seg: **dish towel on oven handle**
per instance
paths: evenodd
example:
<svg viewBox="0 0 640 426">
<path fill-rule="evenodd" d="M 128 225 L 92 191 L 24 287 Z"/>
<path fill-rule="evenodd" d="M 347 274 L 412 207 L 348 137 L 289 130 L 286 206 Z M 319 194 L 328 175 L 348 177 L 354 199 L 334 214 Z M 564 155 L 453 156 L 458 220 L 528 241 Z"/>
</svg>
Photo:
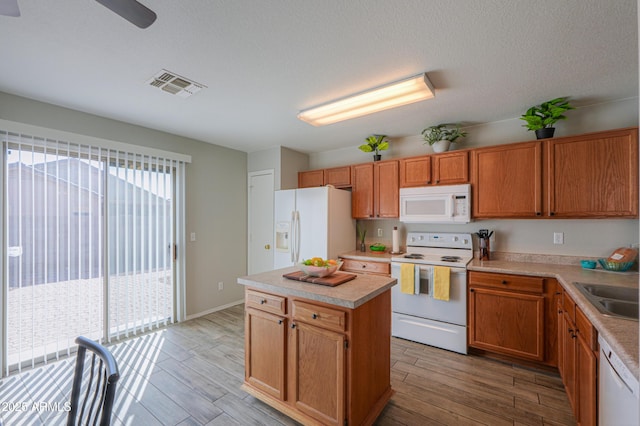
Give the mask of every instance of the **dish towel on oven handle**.
<svg viewBox="0 0 640 426">
<path fill-rule="evenodd" d="M 400 266 L 400 289 L 403 294 L 419 294 L 416 290 L 416 284 L 420 285 L 419 284 L 419 275 L 416 281 L 416 275 L 419 274 L 419 268 L 416 268 L 414 264 L 410 263 L 402 263 Z"/>
<path fill-rule="evenodd" d="M 432 279 L 430 279 L 430 283 L 434 283 L 430 287 L 430 293 L 434 299 L 444 301 L 449 301 L 450 295 L 450 268 L 446 266 L 432 266 Z"/>
</svg>

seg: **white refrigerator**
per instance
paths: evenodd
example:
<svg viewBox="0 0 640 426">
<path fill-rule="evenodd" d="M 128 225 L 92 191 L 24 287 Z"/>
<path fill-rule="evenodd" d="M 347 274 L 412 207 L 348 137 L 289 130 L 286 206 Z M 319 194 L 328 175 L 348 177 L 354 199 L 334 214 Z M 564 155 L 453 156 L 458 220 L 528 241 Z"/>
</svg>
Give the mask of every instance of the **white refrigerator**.
<svg viewBox="0 0 640 426">
<path fill-rule="evenodd" d="M 275 209 L 274 213 L 275 225 L 275 235 L 274 268 L 276 269 L 294 265 L 299 262 L 314 257 L 321 257 L 325 259 L 335 259 L 339 254 L 355 250 L 356 236 L 355 221 L 351 216 L 351 192 L 344 190 L 336 189 L 332 187 L 315 187 L 309 188 L 275 191 Z"/>
</svg>

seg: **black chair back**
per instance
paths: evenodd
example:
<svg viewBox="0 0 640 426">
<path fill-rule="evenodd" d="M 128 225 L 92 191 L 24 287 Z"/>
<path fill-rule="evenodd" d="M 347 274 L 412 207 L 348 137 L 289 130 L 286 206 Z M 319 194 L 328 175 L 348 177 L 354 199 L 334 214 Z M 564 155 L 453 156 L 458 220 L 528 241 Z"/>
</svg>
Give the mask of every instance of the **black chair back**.
<svg viewBox="0 0 640 426">
<path fill-rule="evenodd" d="M 78 336 L 75 341 L 78 345 L 77 356 L 71 398 L 71 408 L 68 415 L 67 426 L 86 425 L 95 425 L 106 426 L 110 425 L 116 390 L 116 383 L 119 378 L 118 366 L 112 354 L 103 346 L 83 336 Z M 90 364 L 85 369 L 85 359 L 90 360 Z"/>
</svg>

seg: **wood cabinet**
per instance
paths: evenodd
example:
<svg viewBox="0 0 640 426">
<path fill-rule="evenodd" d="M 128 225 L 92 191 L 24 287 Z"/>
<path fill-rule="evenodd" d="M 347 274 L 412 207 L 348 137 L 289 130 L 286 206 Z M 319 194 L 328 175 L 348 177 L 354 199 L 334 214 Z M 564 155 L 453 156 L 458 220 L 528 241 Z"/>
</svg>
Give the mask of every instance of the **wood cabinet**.
<svg viewBox="0 0 640 426">
<path fill-rule="evenodd" d="M 508 356 L 552 366 L 557 366 L 557 323 L 554 300 L 556 285 L 555 280 L 546 278 L 470 271 L 468 290 L 468 342 L 470 347 L 489 352 Z"/>
<path fill-rule="evenodd" d="M 351 166 L 342 166 L 344 167 L 339 167 L 324 169 L 324 185 L 332 185 L 337 188 L 347 188 L 351 187 Z"/>
<path fill-rule="evenodd" d="M 400 187 L 412 187 L 430 185 L 437 185 L 460 184 L 469 182 L 469 155 L 468 151 L 459 151 L 441 154 L 406 158 L 399 160 L 400 170 Z"/>
<path fill-rule="evenodd" d="M 344 166 L 342 167 L 338 167 L 306 171 L 298 172 L 298 188 L 315 187 L 330 185 L 332 185 L 337 188 L 347 188 L 351 187 L 351 166 Z"/>
<path fill-rule="evenodd" d="M 300 172 L 298 172 L 298 188 L 316 187 L 320 187 L 324 185 L 324 170 L 315 170 Z"/>
<path fill-rule="evenodd" d="M 533 142 L 510 144 L 472 150 L 472 201 L 474 218 L 553 218 L 638 217 L 638 128 L 630 128 Z"/>
<path fill-rule="evenodd" d="M 365 260 L 358 260 L 354 259 L 342 258 L 343 264 L 341 270 L 351 272 L 370 274 L 383 275 L 389 276 L 391 272 L 391 267 L 390 262 L 380 262 Z"/>
<path fill-rule="evenodd" d="M 399 164 L 397 160 L 390 161 L 382 161 L 374 163 L 374 213 L 376 218 L 399 218 Z"/>
<path fill-rule="evenodd" d="M 516 218 L 537 217 L 542 216 L 542 142 L 528 142 L 481 148 L 472 150 L 472 201 L 474 218 L 505 218 L 512 217 Z"/>
<path fill-rule="evenodd" d="M 546 156 L 546 174 L 548 207 L 547 215 L 558 217 L 638 217 L 638 131 L 634 128 L 555 139 L 545 140 Z"/>
<path fill-rule="evenodd" d="M 390 160 L 351 166 L 352 176 L 352 217 L 358 219 L 381 218 L 399 218 L 399 164 L 397 160 Z"/>
<path fill-rule="evenodd" d="M 372 163 L 366 163 L 351 166 L 352 178 L 352 217 L 358 219 L 366 219 L 374 217 L 374 193 L 373 188 L 374 176 L 374 168 Z"/>
<path fill-rule="evenodd" d="M 242 389 L 303 424 L 343 425 L 348 424 L 372 424 L 391 396 L 390 377 L 390 351 L 391 299 L 389 289 L 354 310 L 291 296 L 267 293 L 247 287 L 245 301 L 245 382 Z"/>
<path fill-rule="evenodd" d="M 597 357 L 598 347 L 596 330 L 580 309 L 566 292 L 562 295 L 562 301 L 558 303 L 559 333 L 560 342 L 559 349 L 559 357 L 562 361 L 559 365 L 559 370 L 573 411 L 579 425 L 597 425 Z"/>
</svg>

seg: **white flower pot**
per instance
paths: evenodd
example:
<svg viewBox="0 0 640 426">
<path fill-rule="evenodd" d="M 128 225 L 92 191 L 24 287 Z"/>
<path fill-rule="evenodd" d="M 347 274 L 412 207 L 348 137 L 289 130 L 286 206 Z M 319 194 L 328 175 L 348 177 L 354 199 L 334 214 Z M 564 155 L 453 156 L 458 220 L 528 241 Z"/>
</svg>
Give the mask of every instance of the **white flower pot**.
<svg viewBox="0 0 640 426">
<path fill-rule="evenodd" d="M 448 140 L 439 140 L 441 141 L 434 142 L 432 146 L 434 152 L 438 153 L 447 151 L 449 149 L 450 141 Z"/>
</svg>

